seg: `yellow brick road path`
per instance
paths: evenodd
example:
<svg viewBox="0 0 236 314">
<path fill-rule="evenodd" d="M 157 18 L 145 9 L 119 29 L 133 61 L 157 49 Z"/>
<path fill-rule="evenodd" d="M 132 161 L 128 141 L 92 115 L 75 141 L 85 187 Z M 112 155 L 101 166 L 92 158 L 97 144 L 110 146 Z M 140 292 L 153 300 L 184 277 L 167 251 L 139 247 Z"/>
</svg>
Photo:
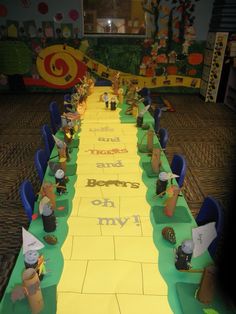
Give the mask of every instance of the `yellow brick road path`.
<svg viewBox="0 0 236 314">
<path fill-rule="evenodd" d="M 99 95 L 106 90 L 111 94 L 111 88 L 97 87 L 92 95 L 88 99 L 88 107 L 84 117 L 77 162 L 78 166 L 77 173 L 78 177 L 75 188 L 76 192 L 73 202 L 73 209 L 68 221 L 69 230 L 67 238 L 62 248 L 64 259 L 64 269 L 58 287 L 58 314 L 167 314 L 172 313 L 167 298 L 167 286 L 160 274 L 158 268 L 158 253 L 152 238 L 153 231 L 149 216 L 150 207 L 146 200 L 146 187 L 141 180 L 142 172 L 139 166 L 139 157 L 136 152 L 137 141 L 136 128 L 133 124 L 121 124 L 119 118 L 119 110 L 114 111 L 106 110 L 104 104 L 99 101 Z M 114 180 L 123 182 L 116 186 Z"/>
</svg>

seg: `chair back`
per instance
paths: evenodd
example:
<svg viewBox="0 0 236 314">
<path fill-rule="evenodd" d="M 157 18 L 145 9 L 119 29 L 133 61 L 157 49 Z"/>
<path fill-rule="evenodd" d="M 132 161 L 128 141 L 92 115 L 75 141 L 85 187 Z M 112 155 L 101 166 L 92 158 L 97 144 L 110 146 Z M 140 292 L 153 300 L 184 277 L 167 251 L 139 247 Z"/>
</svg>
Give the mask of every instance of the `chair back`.
<svg viewBox="0 0 236 314">
<path fill-rule="evenodd" d="M 216 222 L 215 228 L 216 227 L 217 236 L 208 247 L 208 250 L 212 258 L 214 259 L 216 254 L 218 242 L 223 230 L 224 219 L 223 210 L 217 200 L 210 196 L 207 196 L 204 200 L 202 205 L 196 218 L 197 225 L 199 226 L 204 225 L 211 222 Z"/>
<path fill-rule="evenodd" d="M 38 149 L 40 150 L 37 150 L 34 157 L 35 167 L 39 176 L 40 180 L 41 184 L 42 183 L 44 178 L 45 172 L 47 168 L 47 157 L 45 151 L 42 149 Z"/>
<path fill-rule="evenodd" d="M 71 95 L 69 94 L 65 94 L 64 97 L 64 101 L 66 102 L 70 102 L 71 100 Z"/>
<path fill-rule="evenodd" d="M 150 96 L 145 96 L 147 97 L 144 97 L 143 103 L 146 107 L 147 106 L 152 104 L 152 100 Z"/>
<path fill-rule="evenodd" d="M 161 114 L 161 110 L 160 108 L 156 108 L 154 112 L 154 130 L 157 135 L 158 133 L 158 132 L 160 128 L 160 122 Z"/>
<path fill-rule="evenodd" d="M 163 150 L 164 149 L 165 149 L 167 145 L 168 139 L 168 132 L 166 128 L 160 128 L 158 133 L 159 137 L 160 144 Z"/>
<path fill-rule="evenodd" d="M 72 108 L 71 101 L 71 94 L 65 94 L 64 97 L 64 108 L 65 112 L 70 112 Z"/>
<path fill-rule="evenodd" d="M 183 186 L 184 180 L 186 173 L 186 161 L 184 157 L 182 155 L 178 154 L 174 154 L 170 167 L 173 173 L 179 176 L 179 177 L 176 178 L 176 180 L 180 188 Z"/>
<path fill-rule="evenodd" d="M 144 87 L 137 93 L 142 97 L 147 97 L 151 95 L 150 89 L 146 87 Z"/>
<path fill-rule="evenodd" d="M 53 134 L 54 134 L 60 129 L 61 125 L 61 115 L 57 104 L 56 101 L 52 101 L 49 106 L 50 118 L 51 126 Z"/>
<path fill-rule="evenodd" d="M 31 182 L 28 180 L 24 180 L 21 184 L 19 189 L 21 201 L 26 213 L 29 220 L 30 222 L 32 219 L 32 215 L 34 210 L 35 196 L 33 188 Z"/>
<path fill-rule="evenodd" d="M 42 126 L 42 135 L 45 146 L 45 151 L 46 157 L 48 160 L 50 156 L 55 143 L 53 138 L 51 130 L 47 124 L 46 124 Z"/>
</svg>

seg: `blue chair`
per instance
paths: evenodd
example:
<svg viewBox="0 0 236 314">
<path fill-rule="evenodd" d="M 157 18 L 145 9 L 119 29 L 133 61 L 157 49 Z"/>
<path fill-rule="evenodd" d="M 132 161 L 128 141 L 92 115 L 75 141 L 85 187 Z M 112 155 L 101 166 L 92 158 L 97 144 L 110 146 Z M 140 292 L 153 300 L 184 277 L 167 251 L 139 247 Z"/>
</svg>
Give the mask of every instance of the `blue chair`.
<svg viewBox="0 0 236 314">
<path fill-rule="evenodd" d="M 51 130 L 47 124 L 46 124 L 42 126 L 42 136 L 44 141 L 45 147 L 45 152 L 47 160 L 48 160 L 50 156 L 53 149 L 55 143 L 53 138 Z"/>
<path fill-rule="evenodd" d="M 72 108 L 71 101 L 71 94 L 65 94 L 64 97 L 64 106 L 65 112 L 70 112 Z"/>
<path fill-rule="evenodd" d="M 149 97 L 151 93 L 150 94 L 150 89 L 146 88 L 148 87 L 144 87 L 140 90 L 139 90 L 138 94 L 142 97 Z"/>
<path fill-rule="evenodd" d="M 143 103 L 146 107 L 147 106 L 152 104 L 152 100 L 150 96 L 145 96 L 147 97 L 144 97 Z"/>
<path fill-rule="evenodd" d="M 69 102 L 71 101 L 71 94 L 65 94 L 64 97 L 64 101 Z"/>
<path fill-rule="evenodd" d="M 47 157 L 45 151 L 42 149 L 40 149 L 36 151 L 34 158 L 35 166 L 40 179 L 41 184 L 42 183 L 44 178 L 45 173 L 47 166 Z"/>
<path fill-rule="evenodd" d="M 186 161 L 184 157 L 182 155 L 178 154 L 174 154 L 170 167 L 172 172 L 177 175 L 179 176 L 176 180 L 180 188 L 183 186 L 184 180 L 186 173 Z"/>
<path fill-rule="evenodd" d="M 61 115 L 57 104 L 56 101 L 52 101 L 49 106 L 50 118 L 51 126 L 53 134 L 55 134 L 61 127 Z"/>
<path fill-rule="evenodd" d="M 158 133 L 158 132 L 160 128 L 160 120 L 162 112 L 160 108 L 156 108 L 154 112 L 154 130 L 157 135 Z"/>
<path fill-rule="evenodd" d="M 220 238 L 223 230 L 224 218 L 223 210 L 219 203 L 212 197 L 211 196 L 207 196 L 204 200 L 202 205 L 196 218 L 197 225 L 200 226 L 204 225 L 211 222 L 216 222 L 215 228 L 216 227 L 217 236 L 208 247 L 208 250 L 210 254 L 213 259 L 215 258 L 218 244 Z"/>
<path fill-rule="evenodd" d="M 160 128 L 158 134 L 159 139 L 161 147 L 163 148 L 161 149 L 165 149 L 168 141 L 168 133 L 167 129 L 163 128 Z"/>
<path fill-rule="evenodd" d="M 24 180 L 21 184 L 19 189 L 21 201 L 26 213 L 29 220 L 30 221 L 32 220 L 32 216 L 34 209 L 34 205 L 36 198 L 34 192 L 33 187 L 30 181 L 28 180 Z"/>
</svg>

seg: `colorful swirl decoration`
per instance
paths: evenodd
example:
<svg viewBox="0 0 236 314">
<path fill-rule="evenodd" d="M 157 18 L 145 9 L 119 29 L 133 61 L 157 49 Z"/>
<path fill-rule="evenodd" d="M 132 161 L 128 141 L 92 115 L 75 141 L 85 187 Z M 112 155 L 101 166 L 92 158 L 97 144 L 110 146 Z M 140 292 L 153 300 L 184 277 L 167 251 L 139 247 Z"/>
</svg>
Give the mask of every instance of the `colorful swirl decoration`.
<svg viewBox="0 0 236 314">
<path fill-rule="evenodd" d="M 78 60 L 77 54 L 75 49 L 71 47 L 64 45 L 53 45 L 42 50 L 38 56 L 36 62 L 38 71 L 41 77 L 48 83 L 47 86 L 60 89 L 69 88 L 73 86 L 81 80 L 85 74 L 87 68 L 85 64 Z"/>
</svg>

